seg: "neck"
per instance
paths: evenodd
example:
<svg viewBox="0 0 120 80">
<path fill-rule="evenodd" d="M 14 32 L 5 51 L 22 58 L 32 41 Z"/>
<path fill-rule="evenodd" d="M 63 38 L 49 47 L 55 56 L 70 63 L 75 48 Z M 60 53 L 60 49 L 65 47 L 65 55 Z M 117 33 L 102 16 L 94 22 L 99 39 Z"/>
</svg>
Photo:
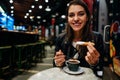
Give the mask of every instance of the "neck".
<svg viewBox="0 0 120 80">
<path fill-rule="evenodd" d="M 80 41 L 82 39 L 73 39 L 74 42 Z"/>
<path fill-rule="evenodd" d="M 73 41 L 76 41 L 74 42 L 79 41 L 81 40 L 80 32 L 79 34 L 79 32 L 75 32 L 74 34 L 74 38 Z"/>
</svg>

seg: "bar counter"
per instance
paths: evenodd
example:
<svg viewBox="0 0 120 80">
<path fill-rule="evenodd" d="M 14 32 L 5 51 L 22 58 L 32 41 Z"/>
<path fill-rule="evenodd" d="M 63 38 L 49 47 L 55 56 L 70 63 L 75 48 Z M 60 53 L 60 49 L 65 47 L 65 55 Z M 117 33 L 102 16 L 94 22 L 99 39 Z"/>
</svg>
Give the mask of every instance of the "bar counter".
<svg viewBox="0 0 120 80">
<path fill-rule="evenodd" d="M 44 48 L 44 47 L 46 43 L 47 42 L 43 40 L 39 40 L 39 35 L 33 32 L 23 32 L 7 31 L 0 31 L 0 78 L 4 76 L 5 75 L 10 74 L 11 76 L 12 72 L 13 72 L 17 70 L 19 74 L 19 69 L 28 69 L 33 66 L 33 62 L 36 66 L 36 63 L 42 60 L 43 56 L 45 57 Z"/>
<path fill-rule="evenodd" d="M 20 44 L 31 43 L 35 42 L 39 40 L 39 35 L 33 32 L 23 32 L 9 31 L 0 31 L 0 46 L 4 46 L 13 45 Z"/>
</svg>

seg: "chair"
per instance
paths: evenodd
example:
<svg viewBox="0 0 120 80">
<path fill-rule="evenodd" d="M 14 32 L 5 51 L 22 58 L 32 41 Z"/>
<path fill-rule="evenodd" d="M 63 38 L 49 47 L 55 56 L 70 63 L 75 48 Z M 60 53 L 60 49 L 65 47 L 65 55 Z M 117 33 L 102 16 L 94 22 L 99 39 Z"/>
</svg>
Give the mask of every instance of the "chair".
<svg viewBox="0 0 120 80">
<path fill-rule="evenodd" d="M 1 46 L 0 49 L 0 78 L 6 76 L 4 75 L 9 75 L 11 72 L 12 62 L 11 58 L 12 60 L 12 46 Z"/>
</svg>

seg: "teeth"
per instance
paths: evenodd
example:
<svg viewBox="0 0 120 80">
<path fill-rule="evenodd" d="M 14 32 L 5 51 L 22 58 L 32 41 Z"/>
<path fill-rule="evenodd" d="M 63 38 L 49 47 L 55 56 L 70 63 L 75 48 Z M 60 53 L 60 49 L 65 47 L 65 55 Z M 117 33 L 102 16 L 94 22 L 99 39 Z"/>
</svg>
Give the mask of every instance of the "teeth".
<svg viewBox="0 0 120 80">
<path fill-rule="evenodd" d="M 80 24 L 75 24 L 73 25 L 78 26 Z"/>
</svg>

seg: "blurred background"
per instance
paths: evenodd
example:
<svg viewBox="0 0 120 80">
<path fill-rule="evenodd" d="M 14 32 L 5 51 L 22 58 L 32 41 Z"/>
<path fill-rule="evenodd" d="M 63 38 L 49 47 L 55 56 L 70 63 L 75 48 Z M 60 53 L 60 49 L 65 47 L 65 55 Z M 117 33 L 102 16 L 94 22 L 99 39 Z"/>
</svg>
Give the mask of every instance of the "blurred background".
<svg viewBox="0 0 120 80">
<path fill-rule="evenodd" d="M 33 63 L 39 64 L 40 63 L 44 63 L 43 59 L 50 58 L 49 54 L 48 53 L 54 54 L 54 40 L 60 33 L 64 32 L 66 24 L 66 8 L 68 4 L 71 0 L 0 0 L 0 52 L 0 74 L 1 80 L 4 75 L 9 73 L 12 74 L 11 71 L 15 71 L 21 68 L 25 70 L 27 69 L 25 68 L 20 67 L 22 66 L 22 61 L 24 62 L 26 59 L 27 67 L 31 65 Z M 105 63 L 103 64 L 111 69 L 105 69 L 111 71 L 113 76 L 118 77 L 120 76 L 120 71 L 118 67 L 120 67 L 120 47 L 119 49 L 120 41 L 120 0 L 84 0 L 88 6 L 91 13 L 91 17 L 92 19 L 91 24 L 93 31 L 95 31 L 99 32 L 103 35 L 103 39 L 105 48 L 104 57 Z M 52 61 L 47 63 L 51 63 L 51 68 L 52 66 Z M 25 56 L 24 58 L 20 57 L 24 55 Z M 43 67 L 38 69 L 43 70 Z M 119 80 L 116 78 L 112 79 L 115 80 Z M 31 49 L 31 52 L 27 51 Z M 17 54 L 17 53 L 21 54 L 21 56 Z M 35 51 L 36 55 L 33 54 Z M 46 68 L 47 69 L 49 64 L 48 64 Z M 32 53 L 28 55 L 27 53 Z M 52 54 L 51 58 L 54 56 Z M 38 60 L 38 59 L 42 59 L 43 60 Z M 113 75 L 112 73 L 116 72 Z M 26 55 L 22 54 L 25 53 Z M 14 58 L 16 57 L 17 59 Z"/>
</svg>

